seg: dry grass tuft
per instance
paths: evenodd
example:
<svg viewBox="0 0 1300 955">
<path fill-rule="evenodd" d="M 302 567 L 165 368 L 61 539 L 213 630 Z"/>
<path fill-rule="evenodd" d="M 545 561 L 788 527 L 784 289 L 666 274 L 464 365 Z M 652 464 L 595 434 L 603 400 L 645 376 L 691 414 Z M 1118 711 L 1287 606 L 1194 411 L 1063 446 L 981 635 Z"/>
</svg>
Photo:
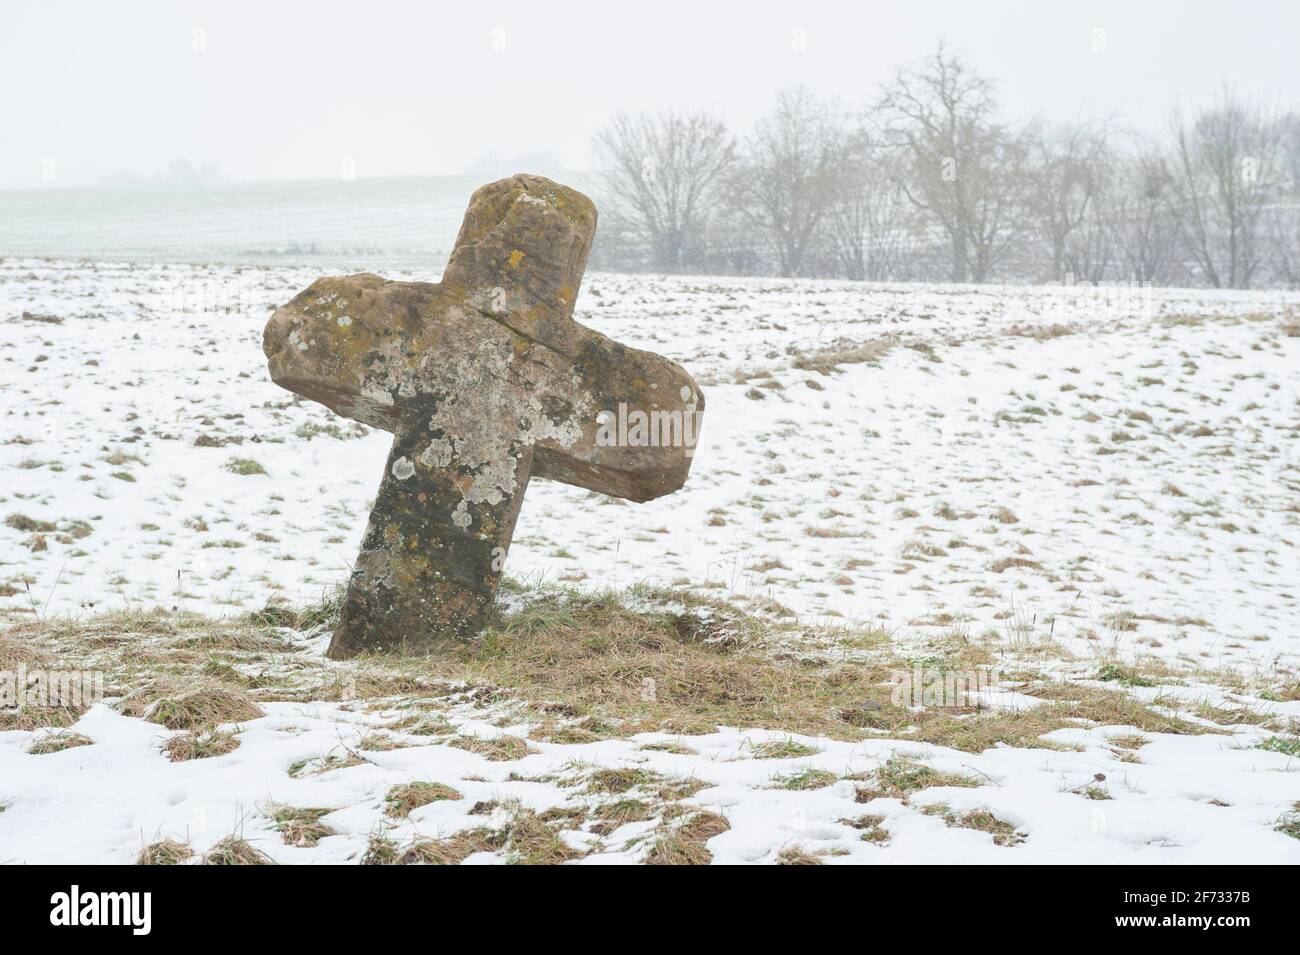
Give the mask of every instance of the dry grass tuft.
<svg viewBox="0 0 1300 955">
<path fill-rule="evenodd" d="M 494 852 L 501 848 L 501 835 L 487 828 L 473 828 L 442 839 L 416 841 L 398 852 L 396 862 L 400 864 L 459 865 L 470 856 L 482 852 Z"/>
<path fill-rule="evenodd" d="M 649 787 L 650 792 L 658 799 L 668 801 L 674 801 L 692 797 L 702 790 L 711 787 L 711 783 L 700 779 L 680 776 L 666 778 L 662 781 Z"/>
<path fill-rule="evenodd" d="M 377 667 L 370 660 L 328 670 L 326 680 L 313 686 L 305 687 L 298 693 L 301 698 L 335 702 L 394 697 L 445 697 L 455 695 L 464 690 L 443 681 L 434 681 L 413 674 Z M 430 727 L 436 725 L 436 717 L 430 717 Z M 432 730 L 422 735 L 435 735 Z M 390 662 L 400 662 L 400 658 L 395 658 Z"/>
<path fill-rule="evenodd" d="M 990 566 L 990 570 L 994 573 L 1000 574 L 1009 569 L 1018 568 L 1023 568 L 1033 570 L 1037 570 L 1041 569 L 1041 563 L 1020 557 L 1005 557 L 996 561 Z"/>
<path fill-rule="evenodd" d="M 333 753 L 318 757 L 296 761 L 289 767 L 288 774 L 294 778 L 321 775 L 325 773 L 366 764 L 370 762 L 353 751 L 347 751 L 343 754 Z"/>
<path fill-rule="evenodd" d="M 1115 682 L 1122 686 L 1129 687 L 1153 687 L 1157 684 L 1130 666 L 1120 663 L 1112 662 L 1102 665 L 1097 674 L 1096 679 L 1103 682 Z"/>
<path fill-rule="evenodd" d="M 945 772 L 894 754 L 886 763 L 879 768 L 871 779 L 871 785 L 856 787 L 856 801 L 862 803 L 878 798 L 894 798 L 906 803 L 914 793 L 930 788 L 947 787 L 977 787 L 980 783 L 967 775 Z"/>
<path fill-rule="evenodd" d="M 788 774 L 777 775 L 772 778 L 772 788 L 787 790 L 802 791 L 824 788 L 833 784 L 838 781 L 838 777 L 833 773 L 827 771 L 809 768 Z"/>
<path fill-rule="evenodd" d="M 712 862 L 712 854 L 705 846 L 710 839 L 730 829 L 730 825 L 724 817 L 715 813 L 695 809 L 666 821 L 660 827 L 645 860 L 647 865 L 703 865 Z"/>
<path fill-rule="evenodd" d="M 171 762 L 178 762 L 215 757 L 227 754 L 238 748 L 240 744 L 238 738 L 231 733 L 219 732 L 210 732 L 200 733 L 188 732 L 168 739 L 161 748 Z"/>
<path fill-rule="evenodd" d="M 894 345 L 893 340 L 877 340 L 865 342 L 842 342 L 816 349 L 800 352 L 792 363 L 792 367 L 799 370 L 812 371 L 827 375 L 840 370 L 842 364 L 857 364 L 876 361 L 883 357 Z"/>
<path fill-rule="evenodd" d="M 275 865 L 272 859 L 240 837 L 230 836 L 214 845 L 201 859 L 202 865 Z"/>
<path fill-rule="evenodd" d="M 488 738 L 473 736 L 458 736 L 449 743 L 451 746 L 481 755 L 492 761 L 513 761 L 538 752 L 520 738 L 506 733 L 496 737 Z"/>
<path fill-rule="evenodd" d="M 979 753 L 999 744 L 1023 748 L 1078 749 L 1043 738 L 1048 734 L 1061 729 L 1086 725 L 1127 726 L 1144 732 L 1195 735 L 1213 733 L 1216 729 L 1195 724 L 1160 709 L 1161 699 L 1145 703 L 1122 691 L 1064 683 L 1038 683 L 1019 688 L 1026 695 L 1049 702 L 1020 710 L 998 710 L 991 713 L 956 713 L 935 708 L 918 712 L 891 706 L 852 709 L 841 714 L 845 720 L 903 738 Z"/>
<path fill-rule="evenodd" d="M 1243 706 L 1227 707 L 1214 704 L 1207 699 L 1193 706 L 1190 711 L 1193 715 L 1222 726 L 1257 725 L 1267 724 L 1274 717 L 1260 709 Z"/>
<path fill-rule="evenodd" d="M 662 776 L 651 771 L 634 768 L 619 768 L 617 769 L 599 769 L 589 774 L 585 791 L 590 794 L 607 795 L 621 795 L 636 787 L 650 785 L 663 780 Z"/>
<path fill-rule="evenodd" d="M 797 846 L 790 846 L 781 850 L 776 861 L 776 865 L 823 865 L 822 860 L 816 856 Z"/>
<path fill-rule="evenodd" d="M 597 807 L 592 814 L 602 825 L 601 834 L 607 834 L 624 825 L 648 820 L 655 817 L 659 810 L 654 803 L 644 800 L 632 798 L 624 798 Z"/>
<path fill-rule="evenodd" d="M 1017 830 L 1009 823 L 1000 819 L 987 810 L 979 809 L 960 814 L 955 813 L 950 807 L 942 804 L 935 804 L 921 807 L 921 812 L 926 815 L 939 816 L 950 827 L 966 828 L 991 834 L 995 846 L 1010 847 L 1023 843 L 1027 838 L 1026 834 Z"/>
<path fill-rule="evenodd" d="M 203 729 L 260 718 L 266 714 L 244 691 L 207 678 L 166 676 L 150 680 L 145 686 L 125 698 L 117 707 L 124 715 L 146 719 L 173 729 Z"/>
<path fill-rule="evenodd" d="M 585 853 L 570 846 L 560 837 L 562 827 L 549 822 L 533 811 L 515 804 L 506 807 L 511 814 L 508 822 L 501 833 L 505 840 L 505 857 L 508 864 L 539 865 L 551 865 L 562 864 L 582 857 Z"/>
<path fill-rule="evenodd" d="M 650 752 L 661 752 L 678 755 L 697 755 L 698 751 L 677 742 L 660 742 L 645 744 L 639 747 L 642 750 Z"/>
<path fill-rule="evenodd" d="M 23 665 L 34 668 L 47 665 L 52 659 L 51 654 L 32 643 L 30 639 L 23 639 L 19 627 L 0 633 L 0 671 L 14 671 Z"/>
<path fill-rule="evenodd" d="M 141 668 L 140 664 L 185 664 L 188 668 L 206 663 L 210 652 L 243 653 L 297 653 L 302 650 L 283 634 L 256 624 L 246 617 L 229 620 L 217 620 L 198 614 L 157 610 L 108 612 L 88 618 L 55 618 L 18 625 L 9 631 L 8 636 L 29 642 L 36 641 L 62 658 L 70 657 L 86 663 L 87 651 L 114 650 L 118 652 L 101 661 L 123 671 Z"/>
<path fill-rule="evenodd" d="M 509 816 L 500 830 L 481 827 L 462 831 L 446 838 L 435 840 L 419 840 L 401 847 L 382 833 L 373 834 L 362 862 L 375 865 L 414 864 L 456 865 L 478 852 L 502 852 L 509 864 L 544 865 L 562 864 L 582 857 L 585 853 L 571 847 L 560 837 L 560 827 L 533 811 L 513 802 L 500 806 Z"/>
<path fill-rule="evenodd" d="M 1086 799 L 1094 801 L 1109 801 L 1113 798 L 1104 787 L 1093 784 L 1088 784 L 1070 791 Z"/>
<path fill-rule="evenodd" d="M 280 603 L 268 603 L 259 610 L 244 614 L 243 621 L 258 626 L 285 628 L 300 631 L 306 631 L 335 621 L 345 593 L 345 588 L 338 587 L 325 594 L 319 602 L 305 607 L 293 607 Z"/>
<path fill-rule="evenodd" d="M 575 723 L 558 721 L 549 719 L 533 729 L 528 736 L 533 740 L 567 745 L 584 744 L 614 738 L 620 735 L 616 728 L 597 719 L 589 717 Z"/>
<path fill-rule="evenodd" d="M 136 865 L 176 865 L 184 863 L 193 857 L 194 853 L 190 847 L 178 841 L 170 839 L 165 839 L 147 845 L 142 848 L 136 859 Z"/>
<path fill-rule="evenodd" d="M 870 727 L 894 737 L 931 743 L 974 753 L 981 752 L 998 744 L 1027 748 L 1065 749 L 1040 737 L 1069 724 L 1066 720 L 1050 717 L 1041 706 L 1018 711 L 1003 710 L 990 714 L 969 713 L 965 715 L 937 709 L 914 712 L 901 707 L 885 706 L 870 710 L 845 712 L 844 718 L 856 724 Z"/>
<path fill-rule="evenodd" d="M 841 824 L 847 825 L 861 832 L 860 840 L 879 845 L 888 842 L 891 837 L 890 833 L 883 827 L 884 816 L 878 815 L 873 815 L 867 814 L 854 819 L 840 819 Z"/>
<path fill-rule="evenodd" d="M 780 741 L 769 741 L 754 747 L 752 752 L 753 758 L 764 759 L 800 758 L 817 754 L 820 750 L 815 747 L 800 743 L 793 740 L 784 740 Z"/>
<path fill-rule="evenodd" d="M 402 850 L 395 841 L 390 838 L 381 831 L 373 831 L 369 839 L 366 850 L 359 864 L 366 865 L 391 865 L 400 864 L 402 856 Z"/>
<path fill-rule="evenodd" d="M 1034 709 L 1045 711 L 1044 716 L 1064 721 L 1081 720 L 1100 725 L 1128 726 L 1144 732 L 1180 735 L 1199 735 L 1217 732 L 1216 730 L 1191 723 L 1173 714 L 1161 712 L 1162 698 L 1157 698 L 1147 704 L 1125 693 L 1094 687 L 1085 687 L 1066 683 L 1030 684 L 1024 691 L 1029 696 L 1055 702 Z"/>
<path fill-rule="evenodd" d="M 1300 802 L 1296 802 L 1291 810 L 1283 813 L 1279 818 L 1275 830 L 1296 839 L 1300 839 Z"/>
<path fill-rule="evenodd" d="M 1075 334 L 1079 327 L 1056 323 L 1045 325 L 1020 324 L 1011 326 L 1005 329 L 1004 334 L 1017 337 L 1028 337 L 1040 342 Z"/>
<path fill-rule="evenodd" d="M 585 781 L 584 793 L 598 796 L 623 795 L 634 789 L 638 789 L 660 801 L 672 801 L 688 798 L 712 784 L 699 779 L 669 775 L 633 767 L 598 769 L 564 785 L 575 785 Z"/>
<path fill-rule="evenodd" d="M 443 736 L 455 733 L 455 728 L 442 714 L 415 713 L 390 724 L 386 728 L 393 731 L 398 731 L 417 736 Z"/>
<path fill-rule="evenodd" d="M 77 747 L 92 745 L 94 741 L 88 737 L 78 733 L 60 730 L 54 730 L 46 733 L 31 743 L 27 750 L 28 755 L 46 755 Z"/>
<path fill-rule="evenodd" d="M 61 707 L 24 707 L 16 710 L 0 710 L 0 731 L 31 731 L 44 728 L 60 729 L 70 727 L 78 721 L 84 711 L 80 709 Z"/>
<path fill-rule="evenodd" d="M 437 801 L 459 800 L 463 798 L 461 793 L 451 787 L 441 783 L 421 781 L 416 781 L 392 787 L 385 797 L 385 814 L 394 818 L 406 818 L 412 810 Z"/>
<path fill-rule="evenodd" d="M 309 848 L 317 845 L 320 839 L 337 834 L 334 829 L 319 820 L 334 810 L 319 808 L 301 808 L 289 806 L 276 806 L 269 814 L 275 829 L 279 832 L 285 844 L 292 846 Z"/>
<path fill-rule="evenodd" d="M 237 457 L 232 457 L 224 465 L 225 470 L 241 476 L 266 475 L 266 471 L 262 465 L 254 459 Z"/>
</svg>

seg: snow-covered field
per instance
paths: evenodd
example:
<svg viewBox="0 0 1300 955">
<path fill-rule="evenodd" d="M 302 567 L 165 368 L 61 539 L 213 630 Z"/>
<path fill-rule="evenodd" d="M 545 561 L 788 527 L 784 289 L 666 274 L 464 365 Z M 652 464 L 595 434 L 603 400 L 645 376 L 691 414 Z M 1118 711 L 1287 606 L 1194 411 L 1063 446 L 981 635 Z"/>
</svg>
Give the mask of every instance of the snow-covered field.
<svg viewBox="0 0 1300 955">
<path fill-rule="evenodd" d="M 845 862 L 1300 862 L 1300 841 L 1274 830 L 1279 816 L 1300 798 L 1300 758 L 1255 746 L 1300 716 L 1300 701 L 1263 688 L 1296 682 L 1300 647 L 1300 294 L 1167 291 L 1101 298 L 1049 288 L 879 286 L 832 282 L 595 276 L 587 277 L 576 318 L 620 341 L 680 360 L 705 388 L 708 406 L 694 468 L 683 491 L 641 506 L 538 480 L 529 487 L 508 562 L 512 575 L 591 589 L 649 581 L 717 595 L 784 620 L 878 626 L 903 647 L 954 634 L 1041 659 L 1046 672 L 1083 679 L 1104 659 L 1157 664 L 1180 676 L 1176 688 L 1130 688 L 1137 696 L 1255 708 L 1273 728 L 1241 724 L 1204 736 L 1150 735 L 1137 762 L 1119 761 L 1104 726 L 1052 733 L 1079 752 L 999 746 L 978 755 L 890 738 L 858 743 L 799 738 L 816 753 L 787 759 L 754 759 L 753 746 L 785 735 L 737 727 L 683 741 L 688 753 L 644 749 L 663 734 L 582 744 L 535 743 L 537 754 L 503 762 L 422 740 L 316 777 L 291 778 L 285 767 L 374 731 L 369 717 L 332 703 L 269 703 L 266 717 L 242 724 L 240 749 L 221 757 L 173 764 L 159 753 L 161 727 L 96 706 L 75 727 L 96 744 L 32 757 L 30 731 L 0 733 L 0 860 L 125 862 L 161 832 L 202 850 L 237 828 L 279 862 L 355 861 L 382 815 L 384 792 L 413 778 L 446 782 L 466 797 L 418 808 L 394 833 L 401 840 L 466 827 L 475 802 L 516 798 L 541 812 L 573 798 L 554 778 L 577 760 L 601 766 L 632 765 L 707 782 L 691 802 L 724 816 L 732 828 L 708 841 L 716 862 L 771 861 L 791 846 Z M 260 338 L 267 312 L 317 277 L 307 269 L 180 266 L 0 259 L 0 614 L 10 622 L 154 605 L 220 615 L 315 599 L 347 576 L 390 441 L 277 388 L 267 379 Z M 851 774 L 868 773 L 896 752 L 982 783 L 856 805 Z M 283 845 L 256 807 L 266 800 L 331 808 L 332 835 L 310 850 Z M 957 812 L 986 808 L 1027 836 L 1013 848 L 918 809 L 940 800 Z M 771 776 L 807 768 L 833 772 L 840 781 L 808 791 L 770 787 Z M 644 821 L 600 842 L 587 861 L 635 860 L 627 840 Z M 878 814 L 890 839 L 870 842 L 842 819 Z M 458 711 L 462 732 L 500 733 L 470 707 Z M 1110 799 L 1078 795 L 1100 773 Z M 591 849 L 599 837 L 574 831 L 565 837 Z"/>
</svg>

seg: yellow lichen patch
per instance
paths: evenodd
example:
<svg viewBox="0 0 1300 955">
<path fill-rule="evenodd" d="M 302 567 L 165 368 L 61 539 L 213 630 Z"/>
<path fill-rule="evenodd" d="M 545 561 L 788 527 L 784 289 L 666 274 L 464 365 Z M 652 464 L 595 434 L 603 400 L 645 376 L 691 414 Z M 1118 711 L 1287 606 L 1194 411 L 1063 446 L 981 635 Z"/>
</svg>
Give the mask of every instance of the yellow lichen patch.
<svg viewBox="0 0 1300 955">
<path fill-rule="evenodd" d="M 510 267 L 517 268 L 524 257 L 525 253 L 520 250 L 516 249 L 511 251 L 508 260 Z"/>
</svg>

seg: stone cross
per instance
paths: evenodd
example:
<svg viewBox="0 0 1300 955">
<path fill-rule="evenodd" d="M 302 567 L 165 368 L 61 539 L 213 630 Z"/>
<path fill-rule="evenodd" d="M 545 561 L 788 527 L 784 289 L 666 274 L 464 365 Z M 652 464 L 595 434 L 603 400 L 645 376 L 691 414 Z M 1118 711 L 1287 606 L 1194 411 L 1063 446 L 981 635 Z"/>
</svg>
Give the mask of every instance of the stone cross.
<svg viewBox="0 0 1300 955">
<path fill-rule="evenodd" d="M 441 642 L 470 638 L 482 630 L 491 607 L 529 477 L 545 478 L 640 502 L 671 493 L 686 482 L 705 401 L 689 373 L 664 357 L 625 347 L 575 322 L 571 317 L 596 225 L 596 207 L 585 195 L 541 177 L 520 175 L 482 187 L 473 195 L 441 283 L 396 282 L 368 274 L 319 279 L 272 315 L 264 332 L 264 348 L 274 382 L 352 419 L 395 435 L 329 651 L 336 660 L 367 651 L 425 652 Z"/>
</svg>

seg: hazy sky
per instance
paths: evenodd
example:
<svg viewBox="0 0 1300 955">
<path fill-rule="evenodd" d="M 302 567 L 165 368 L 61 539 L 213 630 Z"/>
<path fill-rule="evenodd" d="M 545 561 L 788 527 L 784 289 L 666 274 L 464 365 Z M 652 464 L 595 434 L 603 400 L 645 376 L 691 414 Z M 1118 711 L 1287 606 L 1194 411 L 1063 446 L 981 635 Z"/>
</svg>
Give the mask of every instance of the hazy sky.
<svg viewBox="0 0 1300 955">
<path fill-rule="evenodd" d="M 358 177 L 460 172 L 482 154 L 554 153 L 570 168 L 585 167 L 591 132 L 615 109 L 714 108 L 741 130 L 766 107 L 775 89 L 799 81 L 849 102 L 862 102 L 894 65 L 930 51 L 941 36 L 997 81 L 1011 115 L 1115 114 L 1136 128 L 1161 125 L 1173 101 L 1203 102 L 1226 76 L 1242 91 L 1300 107 L 1300 3 L 1295 0 L 1148 0 L 908 2 L 590 2 L 255 2 L 35 2 L 0 0 L 0 189 L 89 185 L 119 169 L 151 176 L 176 158 L 220 163 L 229 179 L 336 178 L 347 160 Z"/>
</svg>

